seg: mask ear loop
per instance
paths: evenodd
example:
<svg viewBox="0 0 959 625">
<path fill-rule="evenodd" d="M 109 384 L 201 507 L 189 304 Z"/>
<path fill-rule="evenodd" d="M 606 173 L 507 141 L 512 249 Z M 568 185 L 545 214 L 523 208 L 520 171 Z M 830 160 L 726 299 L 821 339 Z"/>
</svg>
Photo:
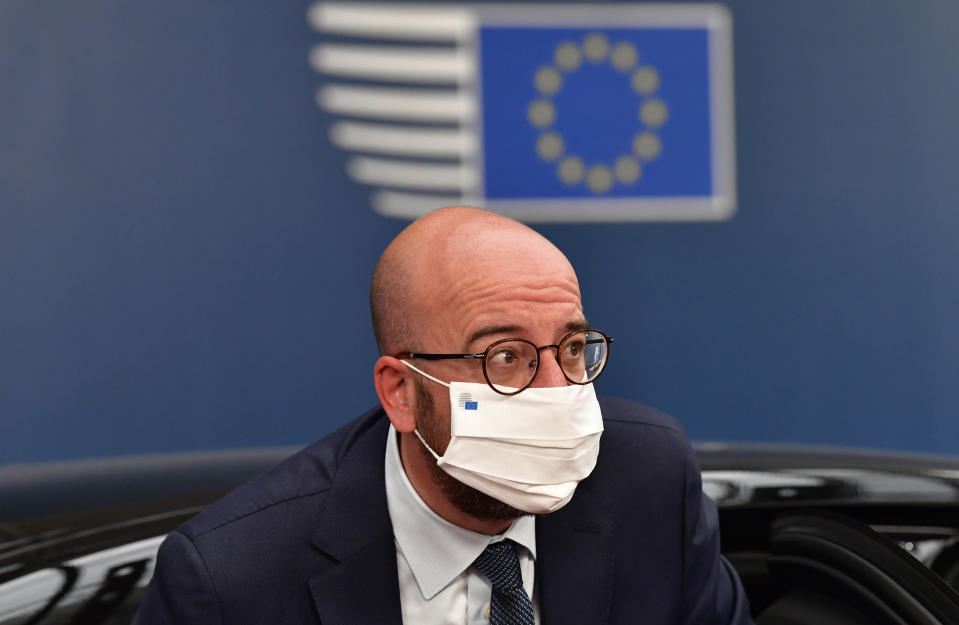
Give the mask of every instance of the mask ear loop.
<svg viewBox="0 0 959 625">
<path fill-rule="evenodd" d="M 425 441 L 416 427 L 413 432 L 425 448 L 435 459 L 438 463 L 441 459 L 441 457 L 435 453 L 435 452 Z"/>
<path fill-rule="evenodd" d="M 409 368 L 425 377 L 446 387 L 450 389 L 450 384 L 442 381 L 426 373 L 410 363 L 409 361 L 404 359 L 400 361 Z"/>
<path fill-rule="evenodd" d="M 405 359 L 400 361 L 409 368 L 425 377 L 450 389 L 450 385 L 428 374 L 416 367 L 406 360 Z M 418 428 L 414 428 L 414 433 L 415 435 L 430 454 L 439 462 L 441 458 L 426 442 L 419 432 Z"/>
</svg>

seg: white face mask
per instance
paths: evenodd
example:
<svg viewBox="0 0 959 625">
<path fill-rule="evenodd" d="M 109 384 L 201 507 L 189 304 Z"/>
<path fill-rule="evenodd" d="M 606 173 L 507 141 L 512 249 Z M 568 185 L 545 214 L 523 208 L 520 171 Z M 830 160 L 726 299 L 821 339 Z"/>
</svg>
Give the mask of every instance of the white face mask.
<svg viewBox="0 0 959 625">
<path fill-rule="evenodd" d="M 442 458 L 429 446 L 416 429 L 414 433 L 437 460 L 437 465 L 454 478 L 500 501 L 525 512 L 540 514 L 556 511 L 570 500 L 579 481 L 588 476 L 596 464 L 603 425 L 601 412 L 592 384 L 544 388 L 528 388 L 516 395 L 506 396 L 493 391 L 486 383 L 442 382 L 403 360 L 404 364 L 424 376 L 449 388 L 451 411 L 451 440 Z"/>
</svg>

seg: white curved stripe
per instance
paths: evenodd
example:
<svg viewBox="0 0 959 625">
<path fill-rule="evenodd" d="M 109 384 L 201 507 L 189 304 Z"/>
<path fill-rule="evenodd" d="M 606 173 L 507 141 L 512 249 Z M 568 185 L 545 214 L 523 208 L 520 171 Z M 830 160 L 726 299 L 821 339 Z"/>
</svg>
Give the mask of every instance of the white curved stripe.
<svg viewBox="0 0 959 625">
<path fill-rule="evenodd" d="M 439 195 L 421 194 L 393 191 L 378 191 L 371 197 L 371 203 L 374 211 L 385 216 L 415 219 L 444 206 L 458 205 L 481 206 L 480 200 L 456 195 Z"/>
<path fill-rule="evenodd" d="M 449 89 L 406 89 L 337 85 L 329 85 L 317 90 L 317 101 L 320 107 L 331 112 L 354 116 L 391 119 L 442 122 L 460 122 L 471 121 L 475 116 L 475 106 L 468 94 Z"/>
<path fill-rule="evenodd" d="M 310 54 L 310 63 L 318 72 L 351 77 L 402 82 L 455 83 L 469 82 L 473 79 L 475 62 L 472 55 L 461 49 L 331 44 L 322 44 L 314 47 Z"/>
<path fill-rule="evenodd" d="M 467 38 L 473 32 L 475 21 L 472 13 L 466 6 L 460 7 L 417 5 L 400 6 L 385 4 L 372 4 L 336 2 L 317 2 L 311 6 L 308 12 L 308 20 L 315 29 L 321 32 L 392 39 L 440 41 L 457 41 Z"/>
<path fill-rule="evenodd" d="M 474 154 L 478 140 L 474 133 L 456 129 L 442 129 L 413 126 L 402 126 L 348 122 L 337 122 L 330 128 L 330 138 L 335 145 L 346 150 L 414 156 L 450 157 L 463 157 Z"/>
<path fill-rule="evenodd" d="M 465 187 L 470 187 L 476 183 L 476 169 L 458 164 L 418 163 L 366 157 L 353 157 L 347 164 L 347 173 L 358 182 L 379 186 L 444 191 L 457 191 Z"/>
<path fill-rule="evenodd" d="M 158 549 L 165 536 L 159 536 L 85 555 L 65 562 L 63 567 L 48 567 L 0 584 L 0 619 L 3 623 L 18 622 L 28 622 L 27 617 L 42 609 L 61 587 L 69 590 L 61 599 L 61 606 L 74 606 L 90 599 L 109 577 L 112 569 L 146 560 L 150 561 L 137 583 L 138 588 L 146 585 L 152 577 L 154 560 Z M 68 579 L 64 572 L 66 566 L 77 572 L 78 576 L 71 584 L 63 586 Z"/>
</svg>

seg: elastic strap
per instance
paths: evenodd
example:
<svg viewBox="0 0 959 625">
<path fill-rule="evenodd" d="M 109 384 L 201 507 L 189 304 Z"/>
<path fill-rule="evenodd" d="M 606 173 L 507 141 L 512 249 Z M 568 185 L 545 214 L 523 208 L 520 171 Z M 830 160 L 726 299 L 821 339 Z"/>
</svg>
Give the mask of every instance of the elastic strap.
<svg viewBox="0 0 959 625">
<path fill-rule="evenodd" d="M 423 445 L 433 456 L 437 461 L 441 460 L 441 457 L 435 453 L 429 445 L 425 441 L 418 431 L 418 429 L 414 429 L 414 433 Z"/>
<path fill-rule="evenodd" d="M 450 389 L 450 384 L 442 381 L 426 373 L 410 363 L 407 359 L 400 360 L 403 364 L 427 378 L 444 386 Z"/>
</svg>

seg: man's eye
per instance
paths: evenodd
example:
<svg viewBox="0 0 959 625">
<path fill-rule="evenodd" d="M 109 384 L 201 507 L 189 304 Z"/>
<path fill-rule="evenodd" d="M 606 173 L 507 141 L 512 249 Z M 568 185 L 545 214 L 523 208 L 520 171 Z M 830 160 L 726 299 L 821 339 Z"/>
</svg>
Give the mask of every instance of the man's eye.
<svg viewBox="0 0 959 625">
<path fill-rule="evenodd" d="M 516 352 L 511 349 L 500 349 L 490 354 L 488 358 L 488 364 L 495 366 L 509 366 L 515 363 L 517 356 Z"/>
<path fill-rule="evenodd" d="M 579 357 L 582 353 L 585 344 L 581 341 L 571 341 L 564 346 L 566 354 L 573 357 Z"/>
</svg>

